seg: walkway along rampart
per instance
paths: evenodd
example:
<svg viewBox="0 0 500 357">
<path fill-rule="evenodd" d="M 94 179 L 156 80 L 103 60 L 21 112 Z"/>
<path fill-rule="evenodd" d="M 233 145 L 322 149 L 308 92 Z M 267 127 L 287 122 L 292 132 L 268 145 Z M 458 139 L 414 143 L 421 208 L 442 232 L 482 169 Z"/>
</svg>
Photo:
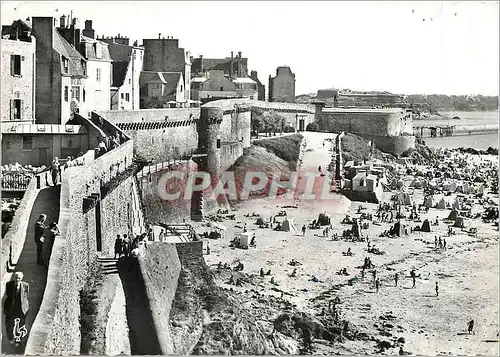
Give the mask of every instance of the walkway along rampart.
<svg viewBox="0 0 500 357">
<path fill-rule="evenodd" d="M 113 252 L 113 243 L 117 233 L 128 233 L 131 228 L 130 224 L 132 195 L 137 195 L 137 190 L 135 186 L 133 160 L 133 142 L 125 135 L 125 141 L 118 147 L 97 158 L 89 157 L 84 166 L 70 167 L 62 173 L 59 226 L 62 234 L 56 237 L 50 261 L 47 279 L 47 286 L 40 309 L 27 342 L 26 354 L 79 354 L 81 337 L 79 317 L 80 313 L 79 293 L 88 277 L 89 269 L 95 262 L 99 254 L 110 256 Z M 111 123 L 105 122 L 99 126 L 106 135 L 112 135 L 120 130 Z M 85 155 L 92 156 L 93 150 Z"/>
</svg>

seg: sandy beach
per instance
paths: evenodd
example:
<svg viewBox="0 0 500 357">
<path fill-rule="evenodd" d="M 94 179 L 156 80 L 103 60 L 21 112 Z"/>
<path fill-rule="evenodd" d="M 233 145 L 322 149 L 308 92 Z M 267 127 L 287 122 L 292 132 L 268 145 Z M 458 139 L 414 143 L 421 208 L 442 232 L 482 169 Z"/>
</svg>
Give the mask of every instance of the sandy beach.
<svg viewBox="0 0 500 357">
<path fill-rule="evenodd" d="M 300 310 L 316 316 L 323 308 L 328 309 L 328 301 L 338 296 L 342 301 L 340 308 L 342 318 L 356 325 L 360 331 L 381 339 L 404 338 L 404 350 L 413 354 L 430 355 L 498 355 L 498 230 L 489 223 L 473 221 L 478 230 L 476 238 L 455 228 L 455 235 L 447 237 L 448 225 L 442 220 L 450 214 L 450 209 L 430 209 L 428 213 L 421 213 L 421 221 L 427 218 L 433 223 L 438 216 L 439 226 L 431 226 L 431 232 L 414 232 L 407 236 L 395 238 L 379 237 L 380 233 L 390 228 L 390 223 L 371 224 L 362 234 L 368 236 L 372 245 L 383 251 L 383 256 L 367 253 L 367 242 L 334 241 L 331 237 L 334 233 L 339 235 L 351 226 L 341 223 L 346 214 L 359 218 L 358 207 L 363 206 L 363 212 L 375 215 L 378 204 L 352 202 L 338 194 L 335 199 L 325 202 L 312 201 L 256 199 L 246 201 L 233 210 L 236 219 L 217 223 L 227 228 L 220 240 L 207 239 L 211 253 L 205 256 L 206 263 L 214 270 L 219 262 L 234 266 L 239 262 L 244 263 L 244 272 L 252 283 L 238 287 L 229 285 L 226 276 L 216 279 L 219 285 L 242 292 L 252 289 L 277 297 L 282 294 Z M 303 164 L 312 167 L 328 165 L 332 153 L 329 145 L 322 146 L 324 138 L 334 138 L 334 134 L 305 133 L 306 147 L 303 153 Z M 297 232 L 286 232 L 258 228 L 255 218 L 247 215 L 260 214 L 265 221 L 283 209 L 294 221 Z M 354 340 L 332 347 L 315 344 L 318 353 L 334 353 L 338 352 L 372 354 L 378 352 L 373 341 Z M 302 236 L 301 227 L 312 222 L 322 211 L 330 214 L 333 229 L 329 237 L 322 237 L 322 229 L 308 230 Z M 255 231 L 257 246 L 247 249 L 229 248 L 230 240 L 242 231 L 246 223 L 248 231 Z M 376 292 L 369 272 L 362 279 L 360 267 L 365 257 L 371 258 L 381 282 L 380 292 Z M 446 250 L 434 249 L 434 236 L 445 237 L 448 246 Z M 423 201 L 423 190 L 415 190 L 412 198 L 417 205 Z M 415 289 L 411 289 L 410 269 L 415 269 L 418 276 Z M 475 334 L 467 334 L 467 321 L 475 320 Z M 270 276 L 260 277 L 259 272 L 261 268 L 272 271 Z M 389 203 L 392 193 L 385 192 L 384 201 Z M 397 348 L 387 350 L 382 354 L 397 354 Z M 298 267 L 287 264 L 293 259 L 301 263 Z M 212 230 L 199 224 L 197 232 Z M 344 267 L 349 276 L 335 274 Z M 408 225 L 414 227 L 422 224 L 403 220 Z M 349 247 L 354 256 L 342 255 Z M 395 272 L 400 276 L 397 288 L 394 279 Z M 435 291 L 435 282 L 439 282 L 439 297 Z M 444 198 L 453 203 L 454 194 Z M 299 208 L 282 208 L 297 203 Z M 294 277 L 290 276 L 295 267 L 298 274 Z M 351 278 L 358 278 L 351 284 L 347 284 Z M 314 275 L 319 282 L 310 281 Z M 269 282 L 272 276 L 277 284 Z M 498 194 L 492 198 L 498 202 Z M 383 316 L 394 315 L 388 319 Z"/>
</svg>

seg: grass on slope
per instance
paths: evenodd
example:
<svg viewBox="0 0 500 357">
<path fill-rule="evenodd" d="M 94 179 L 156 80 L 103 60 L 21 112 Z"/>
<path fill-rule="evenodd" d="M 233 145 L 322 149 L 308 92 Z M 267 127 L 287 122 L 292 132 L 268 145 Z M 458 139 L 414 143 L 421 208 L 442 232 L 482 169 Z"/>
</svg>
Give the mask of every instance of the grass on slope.
<svg viewBox="0 0 500 357">
<path fill-rule="evenodd" d="M 283 137 L 279 137 L 268 139 L 254 141 L 254 145 L 262 147 L 273 153 L 278 157 L 284 160 L 288 163 L 290 169 L 295 171 L 296 167 L 297 161 L 299 157 L 301 144 L 303 136 L 299 134 L 292 135 L 288 135 Z"/>
<path fill-rule="evenodd" d="M 381 158 L 385 157 L 392 155 L 383 153 L 375 148 L 371 154 L 371 148 L 368 140 L 354 134 L 346 133 L 344 137 L 341 139 L 341 143 L 342 155 L 344 161 L 361 161 L 365 159 L 370 159 L 370 157 L 383 159 Z"/>
</svg>

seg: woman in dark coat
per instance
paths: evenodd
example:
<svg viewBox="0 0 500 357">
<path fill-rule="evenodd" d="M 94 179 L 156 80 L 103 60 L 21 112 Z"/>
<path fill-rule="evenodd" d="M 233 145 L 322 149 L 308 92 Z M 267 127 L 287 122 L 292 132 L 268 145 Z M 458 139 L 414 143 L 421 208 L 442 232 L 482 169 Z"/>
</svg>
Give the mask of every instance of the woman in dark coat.
<svg viewBox="0 0 500 357">
<path fill-rule="evenodd" d="M 60 235 L 60 231 L 55 221 L 54 221 L 50 223 L 49 228 L 49 232 L 45 238 L 43 243 L 42 254 L 44 264 L 47 269 L 48 269 L 50 261 L 51 254 L 53 246 L 55 240 L 55 236 Z"/>
</svg>

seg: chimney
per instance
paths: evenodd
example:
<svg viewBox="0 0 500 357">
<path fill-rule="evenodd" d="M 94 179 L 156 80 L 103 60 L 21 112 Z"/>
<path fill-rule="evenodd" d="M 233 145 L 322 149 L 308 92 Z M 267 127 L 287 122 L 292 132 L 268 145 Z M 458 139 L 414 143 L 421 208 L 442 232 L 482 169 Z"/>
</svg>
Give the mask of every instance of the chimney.
<svg viewBox="0 0 500 357">
<path fill-rule="evenodd" d="M 72 19 L 71 27 L 72 26 L 74 28 L 79 28 L 79 19 L 75 17 L 75 18 Z"/>
<path fill-rule="evenodd" d="M 240 52 L 242 51 L 238 52 L 238 60 L 237 64 L 238 68 L 238 77 L 242 77 L 242 52 Z"/>
<path fill-rule="evenodd" d="M 233 77 L 233 62 L 234 64 L 233 57 L 233 51 L 231 51 L 230 69 L 230 76 L 232 80 Z"/>
<path fill-rule="evenodd" d="M 95 32 L 92 27 L 92 20 L 86 20 L 85 23 L 85 27 L 82 33 L 85 36 L 94 39 L 95 37 Z"/>
<path fill-rule="evenodd" d="M 158 39 L 161 39 L 161 33 L 158 33 Z"/>
<path fill-rule="evenodd" d="M 203 73 L 204 71 L 203 59 L 203 55 L 201 55 L 199 56 L 200 60 L 200 73 Z"/>
<path fill-rule="evenodd" d="M 58 27 L 65 28 L 66 26 L 66 15 L 62 15 L 60 18 L 60 26 Z"/>
</svg>

